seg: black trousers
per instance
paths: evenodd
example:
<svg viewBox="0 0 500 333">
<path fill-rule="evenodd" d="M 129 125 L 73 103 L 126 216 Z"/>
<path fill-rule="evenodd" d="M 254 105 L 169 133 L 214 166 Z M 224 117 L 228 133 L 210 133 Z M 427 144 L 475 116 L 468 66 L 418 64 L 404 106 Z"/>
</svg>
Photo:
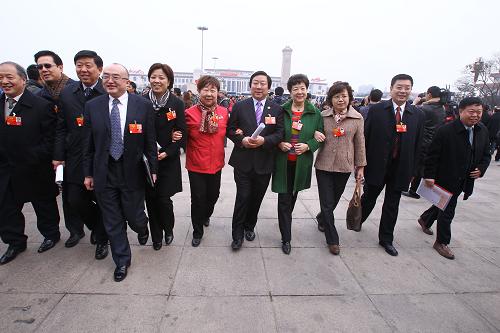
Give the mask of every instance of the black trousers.
<svg viewBox="0 0 500 333">
<path fill-rule="evenodd" d="M 132 230 L 139 234 L 146 233 L 148 220 L 146 216 L 144 204 L 145 196 L 144 190 L 128 190 L 124 176 L 122 159 L 115 161 L 110 157 L 108 164 L 108 174 L 106 187 L 101 191 L 96 191 L 95 193 L 102 212 L 104 226 L 110 242 L 110 246 L 114 262 L 117 266 L 130 265 L 131 261 L 131 252 L 127 234 L 126 224 L 127 222 Z"/>
<path fill-rule="evenodd" d="M 175 222 L 173 203 L 170 196 L 162 196 L 155 192 L 155 189 L 148 186 L 145 196 L 152 241 L 156 243 L 161 243 L 164 235 L 172 235 Z"/>
<path fill-rule="evenodd" d="M 454 194 L 450 199 L 449 203 L 444 211 L 442 211 L 434 205 L 425 211 L 420 217 L 424 221 L 427 228 L 430 228 L 437 219 L 437 235 L 436 239 L 438 243 L 448 245 L 451 240 L 451 223 L 454 217 L 457 203 L 457 199 L 461 192 L 457 193 L 459 194 Z"/>
<path fill-rule="evenodd" d="M 339 237 L 335 225 L 334 211 L 345 189 L 348 180 L 350 176 L 350 173 L 330 172 L 316 169 L 316 175 L 321 211 L 320 213 L 325 232 L 326 241 L 328 245 L 339 245 Z"/>
<path fill-rule="evenodd" d="M 296 162 L 287 162 L 287 193 L 278 193 L 278 219 L 282 242 L 291 242 L 291 236 L 292 214 L 298 196 L 298 192 L 293 192 L 295 175 L 296 166 Z"/>
<path fill-rule="evenodd" d="M 243 238 L 245 230 L 249 231 L 253 231 L 257 222 L 257 218 L 260 207 L 271 178 L 271 174 L 256 174 L 253 170 L 249 172 L 244 172 L 235 168 L 234 171 L 234 179 L 236 184 L 237 190 L 233 215 L 232 220 L 232 234 L 233 240 L 239 240 Z"/>
<path fill-rule="evenodd" d="M 393 161 L 392 166 L 388 168 L 385 179 L 385 192 L 379 228 L 378 236 L 380 241 L 392 244 L 393 240 L 393 234 L 397 219 L 401 195 L 401 191 L 394 188 L 395 184 L 395 180 L 394 176 L 396 168 L 397 161 Z M 371 185 L 365 182 L 364 187 L 364 192 L 361 198 L 362 212 L 362 223 L 366 220 L 372 211 L 379 195 L 384 188 L 384 184 L 380 186 Z"/>
<path fill-rule="evenodd" d="M 204 232 L 204 222 L 212 216 L 215 205 L 219 197 L 221 180 L 221 170 L 214 174 L 207 174 L 188 171 L 190 183 L 191 199 L 191 217 L 193 229 L 193 238 L 202 239 Z"/>
<path fill-rule="evenodd" d="M 6 190 L 0 203 L 0 236 L 3 242 L 17 248 L 25 248 L 28 236 L 24 234 L 25 229 L 25 218 L 22 212 L 24 202 L 19 202 L 14 199 L 14 194 L 11 181 L 9 181 Z M 39 200 L 32 202 L 37 218 L 37 228 L 44 237 L 55 241 L 60 239 L 59 224 L 59 214 L 55 196 L 54 198 Z"/>
<path fill-rule="evenodd" d="M 95 234 L 97 243 L 102 244 L 107 243 L 108 239 L 102 219 L 102 215 L 93 191 L 89 191 L 81 184 L 70 183 L 65 181 L 63 185 L 62 202 L 66 228 L 72 234 L 82 234 L 84 231 L 84 225 Z"/>
</svg>

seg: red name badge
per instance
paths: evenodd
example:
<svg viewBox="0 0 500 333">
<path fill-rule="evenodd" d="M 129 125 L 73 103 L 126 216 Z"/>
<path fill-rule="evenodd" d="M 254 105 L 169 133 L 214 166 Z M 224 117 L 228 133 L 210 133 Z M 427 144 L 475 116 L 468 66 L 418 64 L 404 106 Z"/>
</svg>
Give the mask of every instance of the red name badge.
<svg viewBox="0 0 500 333">
<path fill-rule="evenodd" d="M 340 127 L 337 127 L 333 129 L 333 133 L 334 137 L 340 137 L 345 136 L 345 129 Z"/>
<path fill-rule="evenodd" d="M 176 119 L 176 114 L 175 110 L 169 109 L 169 112 L 166 113 L 167 120 L 170 121 Z"/>
<path fill-rule="evenodd" d="M 300 131 L 302 128 L 303 124 L 299 121 L 297 122 L 292 122 L 292 128 L 298 131 Z"/>
<path fill-rule="evenodd" d="M 21 126 L 22 124 L 22 122 L 21 117 L 12 116 L 8 116 L 6 119 L 6 124 L 10 126 Z"/>
<path fill-rule="evenodd" d="M 142 124 L 139 124 L 135 123 L 133 124 L 129 124 L 129 132 L 132 134 L 141 134 L 142 132 Z"/>
<path fill-rule="evenodd" d="M 269 115 L 265 117 L 265 124 L 268 125 L 272 125 L 276 124 L 276 118 L 271 116 L 270 113 Z"/>
<path fill-rule="evenodd" d="M 84 124 L 84 120 L 83 116 L 78 117 L 76 119 L 76 123 L 78 127 L 82 127 Z"/>
<path fill-rule="evenodd" d="M 407 131 L 407 126 L 404 124 L 397 124 L 396 127 L 396 132 L 399 133 L 406 133 Z"/>
</svg>

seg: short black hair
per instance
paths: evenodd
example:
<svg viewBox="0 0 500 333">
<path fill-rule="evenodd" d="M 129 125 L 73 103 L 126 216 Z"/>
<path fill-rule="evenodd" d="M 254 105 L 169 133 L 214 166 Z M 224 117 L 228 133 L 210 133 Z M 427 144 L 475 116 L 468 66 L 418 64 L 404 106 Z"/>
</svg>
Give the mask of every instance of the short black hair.
<svg viewBox="0 0 500 333">
<path fill-rule="evenodd" d="M 406 74 L 396 74 L 391 80 L 391 87 L 394 86 L 395 82 L 398 80 L 408 80 L 410 81 L 412 86 L 413 86 L 413 79 L 410 75 Z"/>
<path fill-rule="evenodd" d="M 47 50 L 44 50 L 37 52 L 34 56 L 35 63 L 40 57 L 47 56 L 53 57 L 52 58 L 54 62 L 57 66 L 63 65 L 62 59 L 55 53 L 53 51 Z"/>
<path fill-rule="evenodd" d="M 94 51 L 88 50 L 80 50 L 74 57 L 74 63 L 76 66 L 76 63 L 79 59 L 84 58 L 91 58 L 93 59 L 95 64 L 98 68 L 102 68 L 103 66 L 103 61 L 101 57 Z"/>
<path fill-rule="evenodd" d="M 272 80 L 271 78 L 266 72 L 262 71 L 255 71 L 251 76 L 249 82 L 249 87 L 251 87 L 251 85 L 253 78 L 257 76 L 262 75 L 267 77 L 268 89 L 270 89 L 272 84 Z"/>
<path fill-rule="evenodd" d="M 135 90 L 136 90 L 137 86 L 135 82 L 131 81 L 129 81 L 130 86 Z"/>
<path fill-rule="evenodd" d="M 276 87 L 274 91 L 275 95 L 280 96 L 282 96 L 284 92 L 284 91 L 283 87 L 279 86 L 277 87 Z"/>
<path fill-rule="evenodd" d="M 31 64 L 33 65 L 29 65 L 26 70 L 28 78 L 36 81 L 39 80 L 40 76 L 40 74 L 37 68 L 37 65 L 35 64 Z"/>
<path fill-rule="evenodd" d="M 325 102 L 328 106 L 332 107 L 332 100 L 333 96 L 346 90 L 348 94 L 349 100 L 348 105 L 350 105 L 353 100 L 354 100 L 352 87 L 350 86 L 348 82 L 337 81 L 333 83 L 333 85 L 329 88 Z"/>
<path fill-rule="evenodd" d="M 434 99 L 435 98 L 441 97 L 441 89 L 437 86 L 432 86 L 427 89 L 427 93 L 431 95 Z"/>
<path fill-rule="evenodd" d="M 179 95 L 181 94 L 181 89 L 177 87 L 176 87 L 173 89 L 174 93 L 174 94 Z"/>
<path fill-rule="evenodd" d="M 27 75 L 25 69 L 20 65 L 14 62 L 10 61 L 5 61 L 7 62 L 0 63 L 0 67 L 2 65 L 11 65 L 15 67 L 17 73 L 22 79 L 26 81 L 27 79 Z"/>
<path fill-rule="evenodd" d="M 483 103 L 481 99 L 477 97 L 466 97 L 460 101 L 459 106 L 458 106 L 460 110 L 463 109 L 464 109 L 468 106 L 475 105 L 479 105 L 483 106 Z"/>
<path fill-rule="evenodd" d="M 153 64 L 152 64 L 148 71 L 148 80 L 150 79 L 152 74 L 155 70 L 160 69 L 166 76 L 169 81 L 169 84 L 167 88 L 169 90 L 171 90 L 174 84 L 174 73 L 172 69 L 169 65 L 160 63 L 155 63 Z M 180 95 L 180 91 L 179 89 L 179 93 Z"/>
<path fill-rule="evenodd" d="M 290 77 L 287 82 L 287 90 L 291 92 L 292 87 L 295 85 L 302 83 L 304 83 L 307 89 L 309 86 L 309 81 L 306 75 L 302 74 L 295 74 L 291 76 Z"/>
<path fill-rule="evenodd" d="M 377 89 L 372 89 L 369 95 L 369 98 L 371 102 L 379 102 L 381 99 L 383 95 L 383 92 L 381 90 Z"/>
</svg>

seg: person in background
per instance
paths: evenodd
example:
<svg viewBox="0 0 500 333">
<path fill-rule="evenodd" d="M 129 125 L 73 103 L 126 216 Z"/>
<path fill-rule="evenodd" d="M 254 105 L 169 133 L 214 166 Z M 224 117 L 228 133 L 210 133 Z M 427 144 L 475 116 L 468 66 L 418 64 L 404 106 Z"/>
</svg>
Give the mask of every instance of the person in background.
<svg viewBox="0 0 500 333">
<path fill-rule="evenodd" d="M 130 94 L 138 94 L 137 90 L 137 86 L 135 82 L 131 81 L 130 80 L 127 86 L 127 92 Z"/>
<path fill-rule="evenodd" d="M 365 120 L 366 118 L 369 110 L 372 105 L 380 103 L 381 99 L 383 95 L 382 91 L 378 89 L 372 89 L 368 97 L 368 103 L 360 108 L 358 112 L 362 115 Z"/>
<path fill-rule="evenodd" d="M 26 85 L 26 89 L 31 92 L 31 93 L 36 94 L 43 88 L 43 81 L 41 78 L 36 64 L 32 64 L 27 67 L 26 71 L 29 79 Z"/>
</svg>

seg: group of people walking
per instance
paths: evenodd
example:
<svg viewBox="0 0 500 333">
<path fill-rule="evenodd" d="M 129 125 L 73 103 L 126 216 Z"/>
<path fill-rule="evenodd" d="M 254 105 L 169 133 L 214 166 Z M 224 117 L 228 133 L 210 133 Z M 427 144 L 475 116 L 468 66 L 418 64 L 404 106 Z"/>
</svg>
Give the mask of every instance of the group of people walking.
<svg viewBox="0 0 500 333">
<path fill-rule="evenodd" d="M 10 246 L 0 260 L 5 265 L 26 249 L 22 208 L 25 202 L 32 202 L 40 231 L 45 238 L 38 251 L 43 252 L 53 247 L 60 239 L 54 170 L 64 164 L 63 207 L 66 226 L 71 234 L 64 246 L 74 247 L 84 235 L 84 224 L 91 230 L 91 243 L 96 244 L 95 259 L 104 259 L 108 254 L 108 242 L 116 265 L 114 281 L 123 281 L 132 261 L 126 225 L 136 232 L 140 245 L 147 244 L 150 232 L 154 251 L 173 242 L 175 218 L 172 196 L 182 191 L 180 149 L 185 148 L 191 196 L 192 246 L 199 247 L 220 194 L 221 172 L 225 162 L 225 137 L 235 143 L 228 164 L 232 166 L 237 189 L 232 220 L 232 250 L 239 251 L 245 241 L 253 241 L 260 207 L 270 182 L 272 191 L 278 194 L 277 212 L 283 252 L 290 255 L 292 248 L 292 215 L 299 191 L 310 188 L 313 165 L 317 179 L 320 207 L 318 218 L 330 252 L 335 255 L 340 254 L 340 241 L 335 225 L 334 212 L 352 172 L 357 182 L 365 182 L 362 199 L 362 221 L 366 221 L 374 207 L 378 196 L 386 187 L 379 230 L 379 243 L 392 256 L 399 254 L 392 243 L 402 190 L 406 191 L 419 163 L 422 138 L 425 126 L 425 113 L 408 102 L 413 85 L 411 76 L 399 73 L 391 81 L 391 99 L 371 106 L 365 119 L 352 106 L 353 90 L 347 82 L 334 82 L 326 97 L 327 109 L 320 111 L 306 99 L 310 80 L 303 74 L 292 75 L 286 84 L 292 98 L 281 106 L 267 98 L 272 78 L 262 70 L 252 73 L 249 82 L 251 97 L 233 104 L 231 113 L 216 102 L 221 86 L 216 77 L 205 75 L 197 80 L 198 103 L 186 109 L 183 101 L 171 93 L 175 75 L 168 65 L 155 62 L 147 72 L 151 90 L 144 96 L 127 93 L 128 70 L 117 63 L 105 66 L 96 51 L 82 50 L 75 55 L 74 61 L 79 81 L 73 81 L 64 74 L 61 59 L 52 51 L 39 51 L 34 57 L 45 84 L 36 96 L 26 89 L 26 72 L 15 62 L 0 63 L 0 83 L 4 92 L 0 98 L 5 117 L 0 127 L 0 238 Z M 483 105 L 477 98 L 465 98 L 460 105 L 460 119 L 438 129 L 428 152 L 423 175 L 426 185 L 441 184 L 453 193 L 452 201 L 444 211 L 432 208 L 426 213 L 425 230 L 438 221 L 437 252 L 449 258 L 450 227 L 458 195 L 463 191 L 470 196 L 474 179 L 483 176 L 489 163 L 484 137 L 488 132 L 479 122 Z"/>
</svg>

